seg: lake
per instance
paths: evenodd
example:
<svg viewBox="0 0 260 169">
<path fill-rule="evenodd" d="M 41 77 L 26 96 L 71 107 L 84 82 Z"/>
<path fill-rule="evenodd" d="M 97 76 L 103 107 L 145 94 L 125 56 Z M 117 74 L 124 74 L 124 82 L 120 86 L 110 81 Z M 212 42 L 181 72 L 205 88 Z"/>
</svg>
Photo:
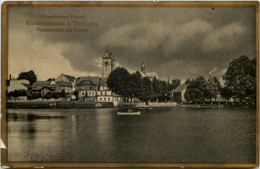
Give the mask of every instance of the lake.
<svg viewBox="0 0 260 169">
<path fill-rule="evenodd" d="M 169 108 L 157 108 L 142 110 L 141 116 L 117 116 L 118 109 L 114 108 L 74 109 L 8 109 L 8 161 L 47 162 L 226 162 L 230 163 L 234 162 L 255 163 L 256 145 L 256 124 L 255 109 L 238 109 L 212 108 L 206 109 L 175 107 Z"/>
</svg>

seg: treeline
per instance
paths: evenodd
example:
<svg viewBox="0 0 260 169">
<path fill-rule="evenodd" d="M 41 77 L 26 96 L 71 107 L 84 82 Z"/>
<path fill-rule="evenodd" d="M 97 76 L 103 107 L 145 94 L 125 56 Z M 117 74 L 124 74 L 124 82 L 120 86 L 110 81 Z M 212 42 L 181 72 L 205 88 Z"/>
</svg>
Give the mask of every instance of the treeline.
<svg viewBox="0 0 260 169">
<path fill-rule="evenodd" d="M 147 102 L 148 100 L 153 101 L 170 101 L 171 99 L 171 91 L 180 85 L 181 80 L 172 80 L 172 83 L 171 83 L 154 78 L 144 77 L 142 77 L 141 73 L 138 71 L 132 74 L 129 73 L 126 68 L 121 67 L 117 67 L 116 69 L 111 72 L 107 80 L 107 84 L 110 89 L 113 92 L 117 94 L 130 99 L 136 97 L 142 100 Z"/>
<path fill-rule="evenodd" d="M 216 100 L 220 95 L 229 101 L 231 97 L 232 98 L 237 98 L 241 102 L 245 101 L 250 102 L 256 102 L 256 58 L 251 60 L 246 56 L 242 56 L 230 62 L 226 72 L 222 79 L 226 82 L 222 87 L 219 80 L 216 76 L 211 76 L 206 80 L 202 75 L 195 79 L 187 79 L 185 83 L 187 86 L 186 91 L 184 95 L 186 101 L 191 102 L 201 103 L 207 101 L 211 102 Z M 126 69 L 122 67 L 118 67 L 110 73 L 107 82 L 109 88 L 115 93 L 124 97 L 132 98 L 136 97 L 142 100 L 147 101 L 170 101 L 172 98 L 172 90 L 176 88 L 180 85 L 180 80 L 176 79 L 171 81 L 171 83 L 161 80 L 154 78 L 143 77 L 138 70 L 136 73 L 130 74 Z"/>
<path fill-rule="evenodd" d="M 66 94 L 64 90 L 63 90 L 60 92 L 49 92 L 44 95 L 43 95 L 40 93 L 34 93 L 30 90 L 26 90 L 22 89 L 23 90 L 16 90 L 8 92 L 7 91 L 7 96 L 9 99 L 14 98 L 15 100 L 21 96 L 27 96 L 28 101 L 29 100 L 38 99 L 64 99 L 66 96 Z M 77 93 L 75 90 L 74 94 Z"/>
</svg>

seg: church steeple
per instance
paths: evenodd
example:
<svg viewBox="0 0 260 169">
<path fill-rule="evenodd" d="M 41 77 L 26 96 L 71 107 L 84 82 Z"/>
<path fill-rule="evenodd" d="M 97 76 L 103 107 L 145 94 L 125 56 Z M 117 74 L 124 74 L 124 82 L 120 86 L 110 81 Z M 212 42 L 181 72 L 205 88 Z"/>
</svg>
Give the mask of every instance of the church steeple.
<svg viewBox="0 0 260 169">
<path fill-rule="evenodd" d="M 108 48 L 102 58 L 102 76 L 103 78 L 107 78 L 111 72 L 113 69 L 114 71 L 115 65 L 115 60 L 113 56 L 111 51 L 108 51 Z"/>
<path fill-rule="evenodd" d="M 144 61 L 142 61 L 141 70 L 141 72 L 145 74 L 145 66 Z"/>
</svg>

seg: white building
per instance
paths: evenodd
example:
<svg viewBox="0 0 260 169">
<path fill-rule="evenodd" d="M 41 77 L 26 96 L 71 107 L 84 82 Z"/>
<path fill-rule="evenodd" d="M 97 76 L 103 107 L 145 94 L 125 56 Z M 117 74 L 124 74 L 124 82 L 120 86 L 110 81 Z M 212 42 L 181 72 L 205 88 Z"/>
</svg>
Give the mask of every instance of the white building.
<svg viewBox="0 0 260 169">
<path fill-rule="evenodd" d="M 10 80 L 9 81 L 8 88 L 8 92 L 10 92 L 16 90 L 26 90 L 27 92 L 29 85 L 30 87 L 29 82 L 30 81 L 23 79 L 20 80 L 16 79 L 12 79 Z"/>
<path fill-rule="evenodd" d="M 107 85 L 107 78 L 102 78 L 101 80 L 100 78 L 99 89 L 97 92 L 97 102 L 101 102 L 99 103 L 105 102 L 112 103 L 113 101 L 113 97 L 111 89 L 110 91 Z"/>
</svg>

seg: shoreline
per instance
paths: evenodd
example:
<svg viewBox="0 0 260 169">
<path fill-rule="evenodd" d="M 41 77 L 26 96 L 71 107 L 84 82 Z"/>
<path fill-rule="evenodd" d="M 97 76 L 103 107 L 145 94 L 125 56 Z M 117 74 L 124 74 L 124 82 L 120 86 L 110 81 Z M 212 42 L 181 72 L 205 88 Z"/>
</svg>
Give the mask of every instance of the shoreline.
<svg viewBox="0 0 260 169">
<path fill-rule="evenodd" d="M 117 106 L 113 106 L 113 103 L 100 103 L 90 102 L 92 103 L 87 102 L 71 101 L 72 102 L 64 101 L 55 101 L 57 102 L 49 101 L 38 102 L 28 101 L 18 102 L 20 101 L 16 102 L 7 102 L 6 106 L 8 110 L 9 109 L 77 109 L 98 108 L 128 108 L 130 104 L 122 104 Z M 149 105 L 140 104 L 140 103 L 135 104 L 137 109 L 141 109 L 160 108 L 179 107 L 186 108 L 196 108 L 198 109 L 213 108 L 255 108 L 256 106 L 252 104 L 231 104 L 233 103 L 225 104 L 186 104 L 166 103 L 156 103 L 152 102 L 154 103 L 149 103 Z"/>
</svg>

